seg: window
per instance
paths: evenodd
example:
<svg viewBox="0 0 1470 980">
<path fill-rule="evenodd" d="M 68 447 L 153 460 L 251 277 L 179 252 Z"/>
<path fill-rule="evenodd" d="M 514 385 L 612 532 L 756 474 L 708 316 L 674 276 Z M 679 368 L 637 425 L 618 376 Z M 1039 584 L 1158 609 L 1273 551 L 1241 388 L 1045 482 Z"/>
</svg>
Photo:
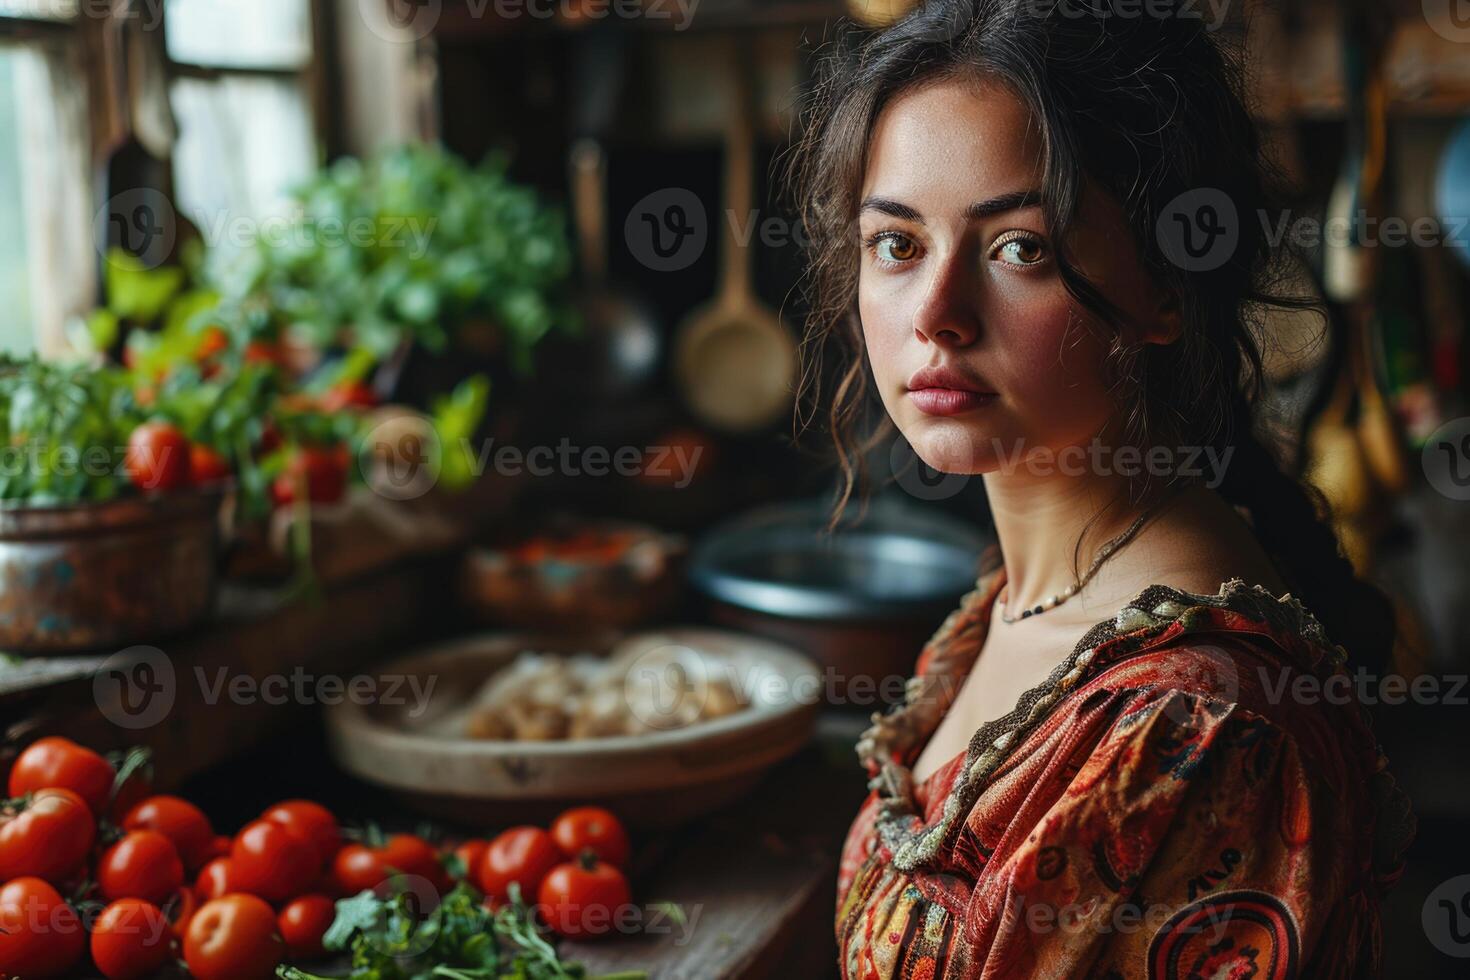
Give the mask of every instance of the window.
<svg viewBox="0 0 1470 980">
<path fill-rule="evenodd" d="M 5 231 L 0 247 L 0 348 L 20 354 L 57 351 L 65 347 L 64 328 L 67 317 L 90 308 L 95 298 L 97 252 L 92 246 L 88 159 L 89 138 L 84 89 L 74 81 L 82 76 L 78 34 L 74 27 L 74 5 L 57 0 L 0 0 L 0 215 Z"/>
<path fill-rule="evenodd" d="M 0 251 L 0 351 L 60 354 L 70 347 L 67 330 L 98 301 L 98 275 L 108 236 L 108 188 L 98 182 L 119 139 L 135 132 L 161 164 L 164 183 L 178 209 L 201 229 L 209 244 L 231 245 L 254 226 L 250 222 L 277 210 L 287 189 L 313 172 L 319 160 L 315 107 L 318 89 L 314 0 L 174 0 L 119 4 L 82 3 L 77 0 L 0 0 L 0 216 L 6 230 Z"/>
<path fill-rule="evenodd" d="M 281 212 L 287 192 L 317 169 L 319 154 L 312 108 L 316 74 L 313 56 L 312 8 L 309 0 L 169 0 L 166 44 L 173 79 L 169 90 L 179 136 L 173 155 L 178 208 L 199 228 L 211 250 L 222 255 L 243 244 L 255 220 Z"/>
</svg>

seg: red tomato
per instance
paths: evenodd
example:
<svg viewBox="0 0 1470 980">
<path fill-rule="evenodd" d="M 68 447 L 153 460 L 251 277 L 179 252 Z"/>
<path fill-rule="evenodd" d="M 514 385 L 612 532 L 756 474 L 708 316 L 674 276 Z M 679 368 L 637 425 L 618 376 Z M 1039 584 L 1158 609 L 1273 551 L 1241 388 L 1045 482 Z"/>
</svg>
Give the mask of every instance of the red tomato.
<svg viewBox="0 0 1470 980">
<path fill-rule="evenodd" d="M 231 860 L 227 857 L 219 857 L 208 862 L 200 872 L 195 882 L 194 889 L 200 899 L 211 900 L 233 892 L 241 891 L 238 875 Z"/>
<path fill-rule="evenodd" d="M 197 911 L 201 901 L 194 889 L 183 885 L 163 908 L 166 917 L 169 921 L 175 940 L 182 943 L 190 920 Z"/>
<path fill-rule="evenodd" d="M 93 959 L 99 971 L 109 980 L 135 980 L 154 972 L 170 958 L 170 948 L 173 937 L 167 917 L 157 906 L 137 898 L 121 898 L 107 906 L 93 925 L 90 945 Z"/>
<path fill-rule="evenodd" d="M 167 422 L 147 422 L 138 426 L 129 437 L 124 460 L 129 477 L 135 485 L 144 490 L 175 490 L 189 483 L 190 452 L 189 442 L 177 427 Z"/>
<path fill-rule="evenodd" d="M 0 888 L 0 975 L 33 978 L 54 977 L 71 969 L 80 959 L 87 940 L 86 932 L 75 911 L 50 884 L 36 877 L 19 877 Z"/>
<path fill-rule="evenodd" d="M 276 915 L 266 902 L 253 895 L 233 894 L 206 902 L 193 916 L 186 934 L 183 952 L 189 971 L 194 980 L 269 980 L 282 960 L 283 944 L 277 932 Z"/>
<path fill-rule="evenodd" d="M 493 903 L 505 902 L 509 897 L 509 887 L 512 882 L 518 883 L 523 896 L 528 902 L 534 897 L 547 874 L 567 857 L 545 830 L 531 826 L 520 826 L 506 830 L 491 841 L 480 863 L 478 879 L 482 890 Z"/>
<path fill-rule="evenodd" d="M 329 810 L 317 803 L 307 800 L 288 800 L 277 804 L 263 813 L 261 819 L 277 823 L 312 843 L 320 861 L 324 866 L 334 858 L 341 845 L 340 829 L 337 820 Z"/>
<path fill-rule="evenodd" d="M 240 890 L 273 901 L 283 901 L 301 893 L 314 881 L 320 869 L 316 851 L 310 842 L 277 823 L 266 820 L 257 820 L 244 828 L 235 838 L 230 859 Z"/>
<path fill-rule="evenodd" d="M 310 959 L 323 956 L 325 952 L 322 942 L 323 937 L 335 918 L 335 906 L 331 898 L 318 894 L 309 894 L 296 899 L 285 906 L 277 917 L 278 930 L 284 940 L 288 956 L 292 959 Z"/>
<path fill-rule="evenodd" d="M 458 858 L 464 869 L 464 879 L 474 883 L 478 881 L 478 872 L 483 856 L 489 845 L 488 841 L 481 839 L 471 839 L 465 841 L 455 848 L 454 853 Z"/>
<path fill-rule="evenodd" d="M 423 877 L 439 888 L 444 884 L 444 873 L 433 848 L 424 840 L 414 835 L 397 834 L 389 836 L 382 847 L 371 847 L 358 843 L 347 845 L 338 852 L 333 867 L 333 876 L 340 891 L 345 895 L 355 895 L 364 890 L 372 890 L 396 872 Z"/>
<path fill-rule="evenodd" d="M 590 806 L 568 809 L 556 819 L 550 829 L 551 836 L 564 853 L 570 856 L 580 855 L 584 850 L 591 850 L 598 859 L 619 868 L 626 868 L 630 849 L 628 836 L 617 817 L 606 809 Z"/>
<path fill-rule="evenodd" d="M 319 401 L 322 412 L 335 413 L 351 408 L 371 408 L 376 406 L 379 400 L 373 388 L 362 381 L 341 382 L 328 390 Z"/>
<path fill-rule="evenodd" d="M 95 820 L 80 796 L 66 788 L 41 789 L 30 797 L 29 803 L 21 803 L 10 809 L 0 810 L 0 882 L 30 875 L 58 884 L 80 867 L 90 851 L 96 832 Z"/>
<path fill-rule="evenodd" d="M 199 361 L 203 361 L 229 348 L 229 338 L 224 329 L 217 325 L 209 325 L 201 333 L 199 342 L 195 350 L 195 358 Z"/>
<path fill-rule="evenodd" d="M 229 478 L 233 473 L 226 458 L 208 446 L 196 442 L 190 445 L 190 479 L 194 486 L 205 486 L 220 482 Z"/>
<path fill-rule="evenodd" d="M 160 906 L 182 886 L 184 879 L 184 867 L 176 849 L 168 837 L 154 830 L 136 830 L 128 833 L 104 852 L 97 865 L 97 881 L 103 897 L 110 901 L 128 897 L 140 898 Z"/>
<path fill-rule="evenodd" d="M 539 910 L 553 930 L 568 938 L 588 938 L 604 935 L 614 930 L 619 909 L 631 902 L 631 893 L 625 877 L 619 869 L 585 854 L 581 860 L 560 864 L 548 874 L 537 892 Z"/>
<path fill-rule="evenodd" d="M 18 756 L 11 770 L 8 783 L 9 796 L 16 797 L 43 789 L 58 787 L 68 789 L 77 794 L 95 814 L 103 814 L 112 790 L 115 774 L 111 766 L 101 755 L 64 737 L 53 736 L 36 740 Z"/>
<path fill-rule="evenodd" d="M 335 503 L 343 497 L 346 491 L 349 462 L 346 446 L 338 445 L 329 447 L 309 446 L 300 447 L 292 453 L 283 472 L 272 482 L 272 498 L 277 505 L 287 505 L 295 502 L 298 486 L 304 484 L 309 499 L 315 503 Z"/>
<path fill-rule="evenodd" d="M 243 353 L 243 359 L 245 363 L 261 363 L 275 365 L 280 363 L 280 354 L 276 346 L 264 341 L 254 340 L 247 343 Z"/>
<path fill-rule="evenodd" d="M 226 835 L 215 835 L 212 841 L 208 856 L 208 860 L 229 856 L 233 846 L 233 839 Z"/>
<path fill-rule="evenodd" d="M 211 857 L 215 839 L 213 829 L 204 813 L 188 801 L 176 796 L 158 795 L 146 799 L 130 810 L 120 823 L 125 830 L 155 830 L 167 837 L 174 845 L 186 868 L 192 871 L 202 867 Z"/>
</svg>

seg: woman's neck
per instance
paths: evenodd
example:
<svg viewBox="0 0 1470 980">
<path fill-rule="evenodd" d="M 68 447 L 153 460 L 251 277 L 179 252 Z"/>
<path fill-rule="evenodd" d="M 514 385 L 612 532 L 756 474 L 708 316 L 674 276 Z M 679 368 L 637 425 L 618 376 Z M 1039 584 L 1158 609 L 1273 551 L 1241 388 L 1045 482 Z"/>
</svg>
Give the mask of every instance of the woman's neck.
<svg viewBox="0 0 1470 980">
<path fill-rule="evenodd" d="M 1125 477 L 1087 472 L 1078 475 L 1016 471 L 987 473 L 983 478 L 1006 572 L 1005 598 L 1007 615 L 1014 616 L 1065 590 L 1083 576 L 1103 545 L 1126 531 L 1147 507 L 1149 502 L 1116 506 L 1115 501 L 1129 497 Z M 1075 547 L 1085 532 L 1080 553 Z M 1115 504 L 1099 515 L 1111 503 Z"/>
</svg>

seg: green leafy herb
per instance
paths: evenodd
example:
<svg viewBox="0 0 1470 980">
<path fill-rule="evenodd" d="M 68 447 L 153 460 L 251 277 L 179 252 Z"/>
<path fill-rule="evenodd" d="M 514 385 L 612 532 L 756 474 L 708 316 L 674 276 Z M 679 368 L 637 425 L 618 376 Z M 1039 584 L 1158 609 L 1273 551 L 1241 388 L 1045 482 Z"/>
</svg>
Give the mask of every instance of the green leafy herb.
<svg viewBox="0 0 1470 980">
<path fill-rule="evenodd" d="M 479 892 L 461 882 L 425 915 L 411 891 L 383 899 L 368 890 L 337 902 L 337 916 L 322 942 L 329 949 L 350 951 L 352 965 L 347 980 L 590 980 L 581 964 L 563 962 L 546 938 L 514 885 L 510 903 L 492 913 L 483 906 Z M 283 980 L 331 980 L 284 965 L 276 971 Z M 643 980 L 645 973 L 619 973 L 616 980 Z"/>
</svg>

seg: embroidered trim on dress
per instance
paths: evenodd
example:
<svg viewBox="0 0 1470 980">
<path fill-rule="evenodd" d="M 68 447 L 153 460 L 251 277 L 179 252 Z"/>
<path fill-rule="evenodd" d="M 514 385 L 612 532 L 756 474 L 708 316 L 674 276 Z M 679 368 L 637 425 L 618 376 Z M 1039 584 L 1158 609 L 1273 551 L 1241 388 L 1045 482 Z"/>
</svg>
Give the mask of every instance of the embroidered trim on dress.
<svg viewBox="0 0 1470 980">
<path fill-rule="evenodd" d="M 964 633 L 987 632 L 993 603 L 1005 570 L 1001 567 L 982 577 L 926 644 L 925 652 L 932 658 L 925 674 L 908 681 L 904 701 L 883 714 L 874 713 L 873 724 L 858 741 L 858 755 L 874 774 L 869 786 L 879 792 L 881 808 L 874 827 L 893 855 L 893 866 L 907 873 L 934 859 L 957 825 L 961 814 L 970 811 L 989 777 L 1010 752 L 1085 677 L 1099 645 L 1127 634 L 1144 643 L 1201 605 L 1229 609 L 1281 631 L 1300 635 L 1327 651 L 1331 662 L 1339 666 L 1346 658 L 1346 650 L 1330 641 L 1319 621 L 1289 592 L 1277 598 L 1261 585 L 1248 586 L 1238 577 L 1224 582 L 1214 596 L 1192 593 L 1161 585 L 1150 585 L 1112 617 L 1091 627 L 1045 681 L 1022 694 L 1011 712 L 980 727 L 967 746 L 964 769 L 955 781 L 938 820 L 926 828 L 913 806 L 913 770 L 901 760 L 923 739 L 930 737 L 957 694 L 956 671 L 977 658 L 980 644 L 956 642 Z"/>
</svg>

